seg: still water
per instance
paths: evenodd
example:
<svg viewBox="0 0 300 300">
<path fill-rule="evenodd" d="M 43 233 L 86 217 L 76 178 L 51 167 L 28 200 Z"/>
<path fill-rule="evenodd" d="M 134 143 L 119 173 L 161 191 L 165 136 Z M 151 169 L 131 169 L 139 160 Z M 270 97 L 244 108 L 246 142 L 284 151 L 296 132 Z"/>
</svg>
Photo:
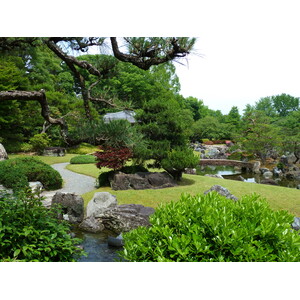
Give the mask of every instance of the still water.
<svg viewBox="0 0 300 300">
<path fill-rule="evenodd" d="M 107 242 L 108 236 L 115 236 L 109 232 L 93 233 L 89 233 L 83 232 L 76 230 L 71 230 L 75 233 L 76 237 L 82 239 L 81 245 L 84 249 L 88 256 L 84 256 L 79 259 L 78 262 L 110 262 L 121 261 L 117 253 L 122 248 L 113 247 L 108 245 Z"/>
<path fill-rule="evenodd" d="M 221 175 L 226 179 L 233 180 L 237 180 L 241 181 L 241 176 L 242 176 L 245 182 L 259 183 L 264 179 L 262 175 L 251 173 L 253 172 L 241 172 L 240 170 L 236 170 L 234 167 L 228 166 L 199 166 L 197 169 L 197 174 L 200 175 L 211 174 L 216 175 Z M 273 178 L 277 183 L 280 186 L 292 188 L 296 188 L 300 183 L 300 181 L 294 180 L 288 180 L 284 178 L 274 177 Z"/>
</svg>

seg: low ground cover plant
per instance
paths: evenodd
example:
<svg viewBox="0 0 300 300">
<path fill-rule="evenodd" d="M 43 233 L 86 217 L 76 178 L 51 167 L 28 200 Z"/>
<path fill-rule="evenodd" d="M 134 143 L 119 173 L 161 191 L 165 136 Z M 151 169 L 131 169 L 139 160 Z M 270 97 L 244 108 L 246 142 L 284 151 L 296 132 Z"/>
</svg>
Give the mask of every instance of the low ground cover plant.
<svg viewBox="0 0 300 300">
<path fill-rule="evenodd" d="M 86 164 L 95 163 L 96 161 L 96 157 L 93 155 L 78 155 L 80 156 L 76 156 L 72 158 L 71 157 L 70 163 L 73 164 Z"/>
<path fill-rule="evenodd" d="M 50 166 L 43 162 L 33 157 L 20 157 L 6 160 L 0 162 L 0 184 L 3 184 L 5 187 L 14 189 L 15 190 L 28 186 L 28 181 L 40 181 L 43 185 L 46 190 L 53 190 L 61 188 L 63 181 L 61 175 L 55 170 Z"/>
<path fill-rule="evenodd" d="M 85 253 L 76 246 L 81 240 L 72 238 L 70 234 L 70 225 L 65 221 L 57 219 L 57 210 L 48 209 L 42 205 L 40 198 L 29 190 L 24 190 L 14 195 L 0 194 L 0 261 L 18 261 L 31 262 L 35 261 L 42 262 L 61 262 L 76 261 L 81 256 Z"/>
<path fill-rule="evenodd" d="M 273 211 L 265 200 L 254 194 L 246 196 L 235 202 L 213 192 L 206 195 L 192 196 L 188 194 L 183 194 L 180 200 L 160 206 L 150 218 L 151 227 L 141 227 L 124 234 L 125 246 L 121 253 L 122 257 L 129 261 L 150 261 L 213 262 L 256 262 L 279 261 L 283 262 L 300 261 L 300 235 L 290 227 L 294 217 L 286 211 Z"/>
</svg>

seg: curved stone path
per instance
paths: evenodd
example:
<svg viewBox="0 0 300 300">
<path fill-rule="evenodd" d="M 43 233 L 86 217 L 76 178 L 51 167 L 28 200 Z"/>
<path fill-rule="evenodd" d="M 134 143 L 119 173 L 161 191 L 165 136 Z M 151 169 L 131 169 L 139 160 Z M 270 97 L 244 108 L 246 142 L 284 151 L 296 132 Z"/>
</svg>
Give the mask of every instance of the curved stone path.
<svg viewBox="0 0 300 300">
<path fill-rule="evenodd" d="M 50 206 L 52 197 L 54 196 L 56 192 L 70 193 L 74 193 L 78 195 L 81 195 L 97 188 L 95 186 L 96 179 L 92 177 L 85 175 L 73 172 L 65 168 L 70 163 L 59 163 L 51 165 L 51 166 L 60 173 L 63 179 L 63 188 L 58 190 L 50 191 L 45 191 L 41 194 L 46 198 L 43 202 L 45 206 Z"/>
</svg>

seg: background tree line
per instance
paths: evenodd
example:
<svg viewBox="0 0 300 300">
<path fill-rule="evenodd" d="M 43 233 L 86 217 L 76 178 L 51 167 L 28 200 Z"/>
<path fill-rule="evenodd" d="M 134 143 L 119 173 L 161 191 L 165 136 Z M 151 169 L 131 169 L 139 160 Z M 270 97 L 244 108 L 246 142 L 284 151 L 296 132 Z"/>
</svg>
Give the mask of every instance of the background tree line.
<svg viewBox="0 0 300 300">
<path fill-rule="evenodd" d="M 241 147 L 263 159 L 274 150 L 294 152 L 295 156 L 299 159 L 299 120 L 299 98 L 284 94 L 261 98 L 252 106 L 248 104 L 241 115 L 236 105 L 232 107 L 228 114 L 224 114 L 219 110 L 212 110 L 199 99 L 192 97 L 183 97 L 180 93 L 180 83 L 175 71 L 173 61 L 188 54 L 193 49 L 194 39 L 180 38 L 176 39 L 166 38 L 123 38 L 128 52 L 121 53 L 116 45 L 110 54 L 84 54 L 92 46 L 107 47 L 103 38 L 15 38 L 0 38 L 0 91 L 38 91 L 43 89 L 47 98 L 52 117 L 58 119 L 62 118 L 68 125 L 68 145 L 75 145 L 81 142 L 100 143 L 134 144 L 139 158 L 153 158 L 158 166 L 171 149 L 182 149 L 191 141 L 200 141 L 204 139 L 217 140 L 233 140 L 239 143 Z M 34 135 L 44 132 L 51 138 L 51 146 L 65 146 L 66 142 L 63 138 L 58 126 L 51 126 L 40 114 L 40 108 L 35 101 L 21 101 L 17 99 L 8 101 L 0 101 L 0 136 L 4 145 L 10 153 L 29 149 L 28 143 Z M 133 128 L 119 122 L 109 126 L 103 124 L 102 117 L 105 113 L 119 111 L 125 109 L 136 111 L 137 124 Z M 117 41 L 111 40 L 112 47 Z M 70 56 L 71 51 L 77 56 Z"/>
</svg>

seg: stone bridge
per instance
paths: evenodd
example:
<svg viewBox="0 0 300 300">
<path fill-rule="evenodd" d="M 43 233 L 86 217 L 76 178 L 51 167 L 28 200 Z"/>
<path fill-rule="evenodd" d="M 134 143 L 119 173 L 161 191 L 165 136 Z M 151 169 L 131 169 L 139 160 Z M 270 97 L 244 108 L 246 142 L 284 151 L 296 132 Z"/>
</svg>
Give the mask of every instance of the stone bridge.
<svg viewBox="0 0 300 300">
<path fill-rule="evenodd" d="M 247 169 L 251 171 L 253 170 L 254 163 L 244 162 L 235 160 L 219 159 L 201 159 L 199 163 L 199 165 L 204 166 L 210 165 L 219 166 L 231 166 L 238 167 L 242 169 Z"/>
</svg>

